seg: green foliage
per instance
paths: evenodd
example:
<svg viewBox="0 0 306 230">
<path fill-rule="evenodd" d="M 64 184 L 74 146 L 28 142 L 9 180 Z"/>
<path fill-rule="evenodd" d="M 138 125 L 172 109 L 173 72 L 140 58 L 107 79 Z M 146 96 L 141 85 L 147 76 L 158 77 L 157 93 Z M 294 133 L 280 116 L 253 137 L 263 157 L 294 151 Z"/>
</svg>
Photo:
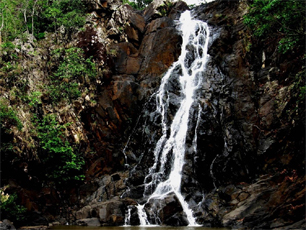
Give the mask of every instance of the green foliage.
<svg viewBox="0 0 306 230">
<path fill-rule="evenodd" d="M 70 48 L 68 49 L 59 49 L 54 51 L 53 54 L 56 57 L 61 58 L 63 55 L 63 60 L 61 60 L 59 64 L 57 69 L 51 77 L 51 83 L 48 87 L 49 94 L 53 102 L 57 102 L 64 98 L 70 100 L 75 99 L 81 95 L 79 88 L 79 82 L 83 81 L 84 82 L 87 78 L 92 79 L 97 75 L 95 63 L 92 62 L 90 57 L 85 60 L 83 50 L 80 48 Z"/>
<path fill-rule="evenodd" d="M 134 8 L 135 9 L 141 10 L 145 8 L 148 4 L 149 4 L 154 0 L 137 0 L 131 1 L 127 0 L 123 0 L 123 4 L 128 4 Z"/>
<path fill-rule="evenodd" d="M 20 130 L 24 127 L 23 126 L 20 120 L 17 116 L 13 108 L 9 107 L 2 101 L 0 101 L 0 128 L 3 129 L 5 133 L 10 133 L 13 126 L 17 127 L 18 130 Z"/>
<path fill-rule="evenodd" d="M 85 59 L 83 55 L 84 55 L 82 49 L 78 48 L 69 48 L 64 51 L 64 55 L 65 55 L 64 59 L 60 64 L 57 70 L 54 75 L 56 78 L 69 79 L 75 78 L 79 76 L 88 75 L 88 77 L 93 78 L 95 77 L 96 73 L 96 69 L 95 64 L 90 60 L 92 59 Z M 61 50 L 57 50 L 54 52 L 58 52 L 61 53 Z"/>
<path fill-rule="evenodd" d="M 27 97 L 29 105 L 32 107 L 33 107 L 40 103 L 41 101 L 40 96 L 41 98 L 42 93 L 38 91 L 34 91 L 36 92 L 33 92 Z"/>
<path fill-rule="evenodd" d="M 5 193 L 4 192 L 5 189 L 0 189 L 0 201 L 1 201 L 0 205 L 1 215 L 1 219 L 8 219 L 15 222 L 16 221 L 20 221 L 24 220 L 24 215 L 26 211 L 26 208 L 23 206 L 17 204 L 17 195 L 15 194 L 10 195 Z"/>
<path fill-rule="evenodd" d="M 25 33 L 30 33 L 34 35 L 38 38 L 44 38 L 44 31 L 55 32 L 62 26 L 64 27 L 66 35 L 70 38 L 71 34 L 75 32 L 85 24 L 86 14 L 86 8 L 83 0 L 52 0 L 54 1 L 46 0 L 0 0 L 0 44 L 1 40 L 5 42 L 14 40 L 16 37 L 20 37 Z"/>
<path fill-rule="evenodd" d="M 250 7 L 249 13 L 245 16 L 244 21 L 247 26 L 252 30 L 255 36 L 260 37 L 278 37 L 280 41 L 279 42 L 279 50 L 284 53 L 295 48 L 305 45 L 305 19 L 306 5 L 304 1 L 296 0 L 285 1 L 283 0 L 254 0 Z"/>
<path fill-rule="evenodd" d="M 4 42 L 0 47 L 0 78 L 3 86 L 8 89 L 17 88 L 21 91 L 24 91 L 25 89 L 26 84 L 25 79 L 20 78 L 20 74 L 22 73 L 22 68 L 20 64 L 19 65 L 20 59 L 15 50 L 15 45 L 10 42 Z"/>
<path fill-rule="evenodd" d="M 1 0 L 0 3 L 0 40 L 4 41 L 5 42 L 11 40 L 12 40 L 18 36 L 25 28 L 25 24 L 23 23 L 22 16 L 22 12 L 17 10 L 15 10 L 21 8 L 24 2 L 25 1 L 19 0 Z"/>
<path fill-rule="evenodd" d="M 53 0 L 50 5 L 46 0 L 42 7 L 42 11 L 40 17 L 36 18 L 39 30 L 37 34 L 45 31 L 54 32 L 62 26 L 64 27 L 66 35 L 67 34 L 69 38 L 73 32 L 75 32 L 85 24 L 86 14 L 85 15 L 86 8 L 84 4 L 84 1 L 80 0 Z"/>
<path fill-rule="evenodd" d="M 161 17 L 162 16 L 167 16 L 168 12 L 169 13 L 173 6 L 174 5 L 173 2 L 169 1 L 170 0 L 165 0 L 163 4 L 156 9 L 160 12 Z"/>
<path fill-rule="evenodd" d="M 81 174 L 82 166 L 84 165 L 84 161 L 83 157 L 78 154 L 76 154 L 74 150 L 67 140 L 66 141 L 64 133 L 66 129 L 70 124 L 69 123 L 62 125 L 58 123 L 53 115 L 46 115 L 40 120 L 36 117 L 34 120 L 34 124 L 36 125 L 38 134 L 37 133 L 42 150 L 39 155 L 40 159 L 45 166 L 45 176 L 58 184 L 62 184 L 67 182 L 83 180 L 85 176 Z"/>
<path fill-rule="evenodd" d="M 9 50 L 9 51 L 14 49 L 15 47 L 15 45 L 11 42 L 6 42 L 2 44 L 1 43 L 1 48 L 4 50 Z"/>
<path fill-rule="evenodd" d="M 16 46 L 11 42 L 7 41 L 9 42 L 5 42 L 0 45 L 0 64 L 3 64 L 5 62 L 16 60 L 18 59 L 18 57 L 15 51 Z"/>
</svg>

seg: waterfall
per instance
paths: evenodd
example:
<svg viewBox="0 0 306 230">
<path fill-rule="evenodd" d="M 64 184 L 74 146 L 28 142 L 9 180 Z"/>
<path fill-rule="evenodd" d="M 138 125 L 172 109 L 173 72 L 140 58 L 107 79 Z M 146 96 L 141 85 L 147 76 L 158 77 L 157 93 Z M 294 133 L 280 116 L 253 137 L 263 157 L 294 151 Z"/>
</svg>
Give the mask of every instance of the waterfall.
<svg viewBox="0 0 306 230">
<path fill-rule="evenodd" d="M 190 226 L 195 226 L 197 224 L 192 212 L 184 198 L 181 192 L 181 186 L 182 174 L 186 149 L 186 139 L 189 127 L 190 117 L 190 111 L 193 105 L 197 103 L 196 107 L 201 108 L 198 101 L 197 94 L 201 86 L 203 74 L 205 70 L 208 57 L 207 51 L 208 47 L 209 29 L 206 23 L 201 21 L 192 19 L 190 11 L 185 11 L 181 16 L 179 22 L 179 27 L 183 38 L 181 55 L 164 76 L 159 89 L 155 95 L 156 103 L 156 109 L 155 113 L 158 113 L 161 118 L 162 133 L 154 149 L 154 163 L 144 181 L 145 186 L 144 193 L 144 197 L 147 197 L 147 203 L 137 206 L 141 226 L 142 225 L 159 224 L 149 222 L 145 209 L 145 205 L 151 200 L 161 200 L 171 193 L 175 194 L 186 216 Z M 172 122 L 169 126 L 168 110 L 171 97 L 167 89 L 173 76 L 176 80 L 180 89 L 178 93 L 180 100 L 177 111 L 172 120 Z M 168 177 L 166 171 L 169 158 L 172 163 Z M 194 133 L 198 128 L 199 117 L 202 110 L 199 109 L 198 114 L 197 122 Z M 193 145 L 195 152 L 197 138 L 196 133 L 193 140 Z"/>
<path fill-rule="evenodd" d="M 130 226 L 131 212 L 131 207 L 128 207 L 127 212 L 125 217 L 125 221 L 124 226 Z"/>
</svg>

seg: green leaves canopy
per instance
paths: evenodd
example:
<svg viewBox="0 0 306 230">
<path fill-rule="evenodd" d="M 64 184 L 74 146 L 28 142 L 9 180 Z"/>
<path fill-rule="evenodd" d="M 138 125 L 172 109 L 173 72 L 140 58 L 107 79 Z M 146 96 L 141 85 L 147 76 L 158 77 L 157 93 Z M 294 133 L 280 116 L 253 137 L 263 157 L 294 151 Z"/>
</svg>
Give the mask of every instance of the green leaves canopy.
<svg viewBox="0 0 306 230">
<path fill-rule="evenodd" d="M 68 37 L 74 32 L 84 25 L 86 16 L 86 8 L 82 0 L 52 0 L 54 1 L 46 0 L 0 0 L 0 43 L 3 42 L 10 41 L 20 36 L 25 32 L 31 33 L 37 37 L 42 37 L 39 35 L 46 31 L 55 32 L 59 27 L 63 26 Z"/>
<path fill-rule="evenodd" d="M 303 46 L 305 43 L 305 19 L 306 5 L 304 1 L 296 0 L 290 0 L 286 1 L 282 0 L 254 0 L 250 6 L 249 13 L 245 16 L 244 21 L 249 27 L 253 32 L 255 36 L 262 37 L 274 37 L 276 34 L 279 38 L 279 50 L 284 53 L 291 50 L 295 47 Z"/>
<path fill-rule="evenodd" d="M 53 115 L 45 115 L 40 122 L 37 118 L 34 122 L 37 125 L 38 135 L 37 135 L 40 141 L 40 145 L 43 150 L 40 154 L 40 158 L 45 165 L 45 173 L 47 178 L 51 179 L 59 184 L 67 182 L 82 180 L 84 179 L 84 175 L 81 174 L 82 167 L 85 163 L 83 158 L 78 154 L 76 154 L 73 148 L 65 138 L 64 132 L 69 125 L 69 123 L 62 125 L 58 123 Z"/>
</svg>

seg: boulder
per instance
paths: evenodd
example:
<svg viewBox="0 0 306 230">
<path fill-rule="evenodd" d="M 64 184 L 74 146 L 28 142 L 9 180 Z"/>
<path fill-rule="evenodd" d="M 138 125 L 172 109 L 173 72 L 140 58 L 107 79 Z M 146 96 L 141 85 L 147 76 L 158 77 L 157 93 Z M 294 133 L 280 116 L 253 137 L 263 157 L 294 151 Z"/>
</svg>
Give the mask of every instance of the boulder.
<svg viewBox="0 0 306 230">
<path fill-rule="evenodd" d="M 97 227 L 101 226 L 101 224 L 98 218 L 88 218 L 84 219 L 80 219 L 76 221 L 76 224 L 82 226 L 88 226 Z"/>
<path fill-rule="evenodd" d="M 149 200 L 149 201 L 145 206 L 145 210 L 147 214 L 149 222 L 151 223 L 158 224 L 164 224 L 174 226 L 181 226 L 186 225 L 189 223 L 188 222 L 182 211 L 183 210 L 181 206 L 179 201 L 174 193 L 170 193 L 165 197 L 161 199 L 154 198 Z"/>
<path fill-rule="evenodd" d="M 16 230 L 15 225 L 14 227 L 13 223 L 6 219 L 2 220 L 4 221 L 0 221 L 0 229 L 3 230 L 1 229 L 5 230 L 7 229 Z"/>
</svg>

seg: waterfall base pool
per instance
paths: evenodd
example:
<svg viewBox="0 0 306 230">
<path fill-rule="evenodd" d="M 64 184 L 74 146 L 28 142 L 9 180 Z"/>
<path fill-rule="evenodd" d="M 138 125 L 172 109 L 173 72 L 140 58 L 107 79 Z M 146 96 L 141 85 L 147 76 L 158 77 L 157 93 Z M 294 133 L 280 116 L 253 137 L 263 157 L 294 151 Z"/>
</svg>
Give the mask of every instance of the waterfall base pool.
<svg viewBox="0 0 306 230">
<path fill-rule="evenodd" d="M 78 230 L 79 229 L 89 230 L 93 229 L 108 230 L 228 230 L 228 228 L 219 228 L 199 227 L 179 226 L 176 227 L 172 226 L 111 226 L 95 227 L 79 226 L 67 225 L 65 226 L 54 226 L 49 229 L 53 229 L 62 230 L 74 229 Z"/>
</svg>

